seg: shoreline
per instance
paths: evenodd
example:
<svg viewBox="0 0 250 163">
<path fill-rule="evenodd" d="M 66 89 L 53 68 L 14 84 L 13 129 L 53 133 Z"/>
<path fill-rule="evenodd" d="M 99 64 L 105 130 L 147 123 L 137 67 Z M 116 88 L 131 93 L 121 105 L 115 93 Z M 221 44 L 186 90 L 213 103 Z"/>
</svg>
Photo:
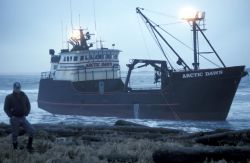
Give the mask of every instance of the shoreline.
<svg viewBox="0 0 250 163">
<path fill-rule="evenodd" d="M 76 125 L 54 124 L 33 124 L 36 131 L 34 139 L 34 145 L 35 150 L 33 153 L 29 153 L 24 149 L 13 151 L 10 137 L 11 129 L 9 125 L 0 123 L 0 143 L 2 148 L 0 154 L 0 162 L 52 162 L 62 163 L 67 162 L 104 162 L 138 162 L 142 163 L 163 162 L 169 161 L 172 162 L 201 162 L 220 161 L 224 162 L 229 161 L 246 161 L 250 162 L 250 130 L 231 130 L 219 129 L 214 131 L 190 133 L 181 130 L 162 128 L 153 128 L 122 120 L 118 120 L 113 126 L 86 126 Z M 19 136 L 19 143 L 21 148 L 25 147 L 27 140 L 27 136 Z"/>
</svg>

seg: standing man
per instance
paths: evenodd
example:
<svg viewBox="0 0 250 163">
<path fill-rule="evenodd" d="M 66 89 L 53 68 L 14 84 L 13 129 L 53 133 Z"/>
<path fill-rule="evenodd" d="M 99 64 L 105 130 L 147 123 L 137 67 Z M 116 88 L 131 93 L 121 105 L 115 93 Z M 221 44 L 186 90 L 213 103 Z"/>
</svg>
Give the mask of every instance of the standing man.
<svg viewBox="0 0 250 163">
<path fill-rule="evenodd" d="M 16 149 L 18 148 L 18 143 L 19 127 L 22 126 L 28 134 L 29 136 L 27 146 L 28 151 L 32 151 L 33 149 L 32 145 L 33 139 L 34 130 L 30 123 L 26 120 L 26 115 L 27 117 L 30 112 L 30 104 L 29 100 L 27 96 L 24 92 L 21 91 L 21 85 L 18 81 L 13 84 L 13 93 L 6 96 L 4 106 L 4 110 L 10 119 L 10 123 L 12 128 L 12 136 L 13 148 Z"/>
</svg>

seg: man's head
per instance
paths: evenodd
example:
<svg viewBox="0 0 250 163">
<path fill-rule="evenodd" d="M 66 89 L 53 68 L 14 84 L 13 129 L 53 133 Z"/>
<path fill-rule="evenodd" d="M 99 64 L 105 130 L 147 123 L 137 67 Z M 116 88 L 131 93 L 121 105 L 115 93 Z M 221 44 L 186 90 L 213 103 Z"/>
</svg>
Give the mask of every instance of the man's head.
<svg viewBox="0 0 250 163">
<path fill-rule="evenodd" d="M 15 93 L 19 93 L 21 90 L 21 84 L 19 82 L 15 82 L 13 85 L 13 90 Z"/>
</svg>

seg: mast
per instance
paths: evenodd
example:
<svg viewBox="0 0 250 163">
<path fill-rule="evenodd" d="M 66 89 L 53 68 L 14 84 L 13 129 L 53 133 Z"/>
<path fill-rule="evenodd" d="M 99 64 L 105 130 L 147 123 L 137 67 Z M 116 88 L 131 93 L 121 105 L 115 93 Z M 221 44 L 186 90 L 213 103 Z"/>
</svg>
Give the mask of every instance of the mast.
<svg viewBox="0 0 250 163">
<path fill-rule="evenodd" d="M 193 46 L 194 56 L 194 60 L 193 67 L 194 65 L 194 70 L 198 70 L 199 69 L 199 65 L 197 51 L 197 32 L 196 25 L 197 27 L 196 22 L 196 17 L 192 22 L 193 29 L 192 27 L 193 35 Z"/>
<path fill-rule="evenodd" d="M 218 58 L 221 63 L 223 67 L 226 67 L 224 63 L 221 59 L 218 54 L 213 47 L 203 32 L 205 30 L 204 27 L 205 12 L 196 12 L 195 16 L 192 18 L 183 18 L 189 22 L 191 22 L 193 35 L 193 41 L 194 61 L 192 65 L 194 66 L 194 70 L 198 70 L 199 68 L 199 63 L 198 58 L 199 52 L 197 48 L 198 44 L 197 38 L 198 34 L 198 30 L 200 32 L 205 39 L 208 44 L 215 54 L 217 58 Z M 200 22 L 202 21 L 203 23 L 203 28 L 200 27 Z"/>
<path fill-rule="evenodd" d="M 198 70 L 199 68 L 199 64 L 198 57 L 199 53 L 197 48 L 198 46 L 197 38 L 198 34 L 198 31 L 205 30 L 203 29 L 198 28 L 199 24 L 198 26 L 197 22 L 203 21 L 205 16 L 205 12 L 196 12 L 194 16 L 194 17 L 183 18 L 183 19 L 188 21 L 188 23 L 189 21 L 192 27 L 192 30 L 191 30 L 193 33 L 193 48 L 194 62 L 192 64 L 194 68 L 194 70 Z"/>
</svg>

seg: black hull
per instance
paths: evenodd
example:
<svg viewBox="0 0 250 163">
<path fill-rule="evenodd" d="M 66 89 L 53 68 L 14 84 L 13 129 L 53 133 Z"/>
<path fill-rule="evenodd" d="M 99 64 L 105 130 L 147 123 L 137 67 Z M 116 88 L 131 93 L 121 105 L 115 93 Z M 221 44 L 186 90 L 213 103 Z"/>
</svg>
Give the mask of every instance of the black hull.
<svg viewBox="0 0 250 163">
<path fill-rule="evenodd" d="M 51 113 L 56 114 L 81 115 L 88 116 L 118 117 L 125 118 L 158 119 L 181 120 L 226 120 L 232 102 L 240 80 L 244 74 L 244 66 L 236 66 L 238 67 L 233 67 L 183 72 L 173 72 L 168 79 L 166 87 L 159 90 L 124 91 L 122 82 L 116 81 L 104 81 L 105 85 L 111 82 L 116 86 L 116 90 L 105 90 L 103 95 L 95 89 L 95 84 L 91 86 L 90 82 L 77 82 L 73 83 L 69 81 L 61 81 L 49 79 L 41 79 L 40 82 L 38 98 L 38 106 L 43 109 Z M 92 91 L 81 90 L 80 85 L 84 86 L 89 88 L 93 87 Z"/>
</svg>

